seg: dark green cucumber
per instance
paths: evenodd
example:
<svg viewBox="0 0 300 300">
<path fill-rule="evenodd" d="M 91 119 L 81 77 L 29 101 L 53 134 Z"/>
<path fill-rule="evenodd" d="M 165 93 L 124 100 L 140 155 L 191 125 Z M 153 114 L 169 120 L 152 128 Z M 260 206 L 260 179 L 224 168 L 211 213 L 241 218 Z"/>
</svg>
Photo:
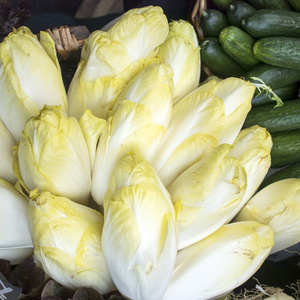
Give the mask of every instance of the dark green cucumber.
<svg viewBox="0 0 300 300">
<path fill-rule="evenodd" d="M 292 10 L 292 9 L 288 1 L 289 0 L 249 0 L 246 2 L 248 2 L 256 8 L 259 9 L 268 8 L 272 8 L 286 10 Z"/>
<path fill-rule="evenodd" d="M 276 9 L 261 9 L 256 11 L 247 17 L 241 22 L 245 30 L 256 39 L 267 37 L 277 36 L 296 37 L 300 37 L 300 13 L 298 12 Z"/>
<path fill-rule="evenodd" d="M 257 107 L 253 107 L 248 114 L 244 123 L 244 128 L 250 127 L 254 125 L 258 125 L 267 129 L 271 133 L 288 130 L 300 129 L 300 99 L 296 99 L 285 102 L 282 106 L 274 107 L 274 104 Z"/>
<path fill-rule="evenodd" d="M 289 3 L 295 11 L 300 12 L 300 1 L 298 0 L 288 0 Z"/>
<path fill-rule="evenodd" d="M 253 7 L 253 6 L 246 2 L 242 1 L 238 1 L 232 4 L 231 4 L 227 10 L 226 16 L 228 21 L 228 24 L 234 26 L 239 27 L 237 28 L 243 29 L 242 20 L 249 16 L 257 10 Z"/>
<path fill-rule="evenodd" d="M 228 9 L 229 5 L 230 5 L 236 1 L 237 0 L 212 0 L 212 1 L 217 7 L 219 9 L 223 11 L 226 11 Z"/>
<path fill-rule="evenodd" d="M 206 38 L 206 36 L 211 37 L 218 37 L 222 29 L 228 26 L 226 15 L 222 12 L 218 10 L 213 9 L 209 9 L 205 11 L 204 11 L 201 17 L 200 22 L 200 26 L 203 32 L 203 34 Z"/>
<path fill-rule="evenodd" d="M 263 0 L 247 0 L 247 2 L 257 9 L 262 9 L 266 7 L 265 1 Z"/>
<path fill-rule="evenodd" d="M 284 167 L 288 165 L 300 162 L 300 129 L 296 129 L 298 130 L 282 131 L 271 134 L 273 143 L 273 146 L 271 152 L 271 168 L 279 168 Z"/>
<path fill-rule="evenodd" d="M 202 64 L 206 65 L 212 72 L 215 75 L 221 78 L 226 78 L 232 76 L 236 77 L 240 77 L 245 74 L 245 70 L 230 57 L 223 49 L 218 39 L 213 37 L 207 37 L 200 42 L 200 52 Z"/>
<path fill-rule="evenodd" d="M 289 178 L 300 178 L 300 162 L 298 163 L 292 164 L 284 168 L 280 169 L 276 171 L 272 174 L 265 178 L 258 190 L 260 190 L 267 186 L 268 185 L 273 183 L 277 181 Z"/>
<path fill-rule="evenodd" d="M 253 47 L 255 43 L 255 39 L 247 33 L 241 29 L 235 26 L 228 26 L 222 30 L 219 36 L 220 43 L 227 54 L 246 70 L 250 70 L 259 64 L 260 64 L 260 60 L 253 54 Z"/>
<path fill-rule="evenodd" d="M 268 8 L 272 8 L 284 10 L 292 10 L 292 9 L 288 1 L 289 0 L 264 0 L 267 9 Z"/>
<path fill-rule="evenodd" d="M 296 83 L 289 84 L 278 88 L 273 90 L 273 91 L 283 102 L 295 99 L 300 96 L 298 94 L 298 87 L 300 83 L 300 82 L 296 82 Z M 264 91 L 262 91 L 259 95 L 255 95 L 252 100 L 252 107 L 255 107 L 264 105 L 273 104 L 273 106 L 275 102 L 269 97 L 273 96 L 269 93 L 268 94 Z"/>
<path fill-rule="evenodd" d="M 256 57 L 263 62 L 269 64 L 276 66 L 295 69 L 300 71 L 300 38 L 282 37 L 266 37 L 268 38 L 263 38 L 256 41 L 253 47 L 253 52 Z"/>
<path fill-rule="evenodd" d="M 266 64 L 260 64 L 244 75 L 245 79 L 250 81 L 254 83 L 258 82 L 252 78 L 255 77 L 260 78 L 266 85 L 271 87 L 273 90 L 279 88 L 288 84 L 296 83 L 296 82 L 300 81 L 300 70 L 296 70 L 288 68 L 284 68 L 270 65 Z M 255 94 L 258 94 L 257 90 Z"/>
</svg>

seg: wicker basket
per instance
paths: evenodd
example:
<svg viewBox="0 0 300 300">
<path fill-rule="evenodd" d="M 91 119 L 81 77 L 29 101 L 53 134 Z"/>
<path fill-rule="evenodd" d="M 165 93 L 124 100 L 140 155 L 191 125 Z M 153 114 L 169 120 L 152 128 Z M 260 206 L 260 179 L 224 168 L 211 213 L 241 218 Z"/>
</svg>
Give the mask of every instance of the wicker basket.
<svg viewBox="0 0 300 300">
<path fill-rule="evenodd" d="M 202 30 L 200 26 L 200 21 L 203 11 L 205 11 L 207 8 L 207 1 L 205 0 L 195 0 L 193 4 L 189 18 L 192 25 L 193 25 L 199 40 L 199 41 L 203 39 L 204 38 Z"/>
<path fill-rule="evenodd" d="M 57 53 L 59 58 L 65 60 L 69 59 L 74 53 L 78 53 L 83 46 L 85 41 L 90 34 L 89 30 L 84 26 L 75 26 L 71 27 L 65 26 L 61 26 L 46 30 L 51 36 L 54 41 L 56 47 Z"/>
<path fill-rule="evenodd" d="M 200 22 L 203 12 L 204 11 L 208 8 L 208 4 L 206 0 L 195 0 L 192 7 L 189 17 L 189 19 L 194 28 L 198 38 L 199 42 L 204 38 L 203 32 L 200 26 Z M 213 74 L 209 68 L 205 65 L 202 62 L 201 66 L 201 70 L 202 69 L 206 76 L 212 76 Z"/>
</svg>

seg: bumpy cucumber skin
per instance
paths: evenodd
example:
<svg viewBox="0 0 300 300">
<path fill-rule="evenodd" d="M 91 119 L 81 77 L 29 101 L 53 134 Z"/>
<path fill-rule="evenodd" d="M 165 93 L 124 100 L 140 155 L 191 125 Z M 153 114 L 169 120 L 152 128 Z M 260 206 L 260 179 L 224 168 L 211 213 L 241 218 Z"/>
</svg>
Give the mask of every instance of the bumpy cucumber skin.
<svg viewBox="0 0 300 300">
<path fill-rule="evenodd" d="M 256 41 L 253 47 L 253 52 L 256 57 L 263 62 L 269 64 L 276 66 L 298 70 L 300 70 L 300 38 L 282 37 L 269 37 L 267 38 L 263 38 Z"/>
<path fill-rule="evenodd" d="M 269 8 L 273 8 L 285 10 L 291 10 L 291 7 L 288 1 L 286 0 L 247 0 L 247 2 L 248 2 L 256 8 L 258 9 Z"/>
<path fill-rule="evenodd" d="M 284 103 L 284 105 L 279 107 L 274 108 L 274 104 L 258 107 L 252 108 L 248 114 L 243 127 L 249 127 L 255 125 L 259 125 L 266 128 L 270 133 L 272 133 L 287 130 L 291 130 L 300 128 L 300 99 L 296 99 Z"/>
<path fill-rule="evenodd" d="M 285 102 L 282 106 L 274 107 L 274 104 L 257 107 L 253 107 L 248 114 L 244 123 L 244 127 L 250 127 L 254 125 L 258 125 L 267 129 L 271 133 L 287 130 L 292 130 L 300 128 L 300 99 L 296 99 Z"/>
<path fill-rule="evenodd" d="M 273 90 L 273 91 L 283 102 L 295 99 L 300 96 L 298 96 L 298 86 L 300 85 L 300 81 L 295 83 L 289 84 L 279 88 Z M 275 104 L 274 100 L 270 99 L 271 94 L 270 93 L 268 94 L 264 91 L 262 91 L 259 95 L 255 95 L 252 100 L 252 107 L 254 107 L 271 104 Z"/>
<path fill-rule="evenodd" d="M 296 129 L 298 130 L 283 131 L 271 134 L 273 143 L 273 146 L 271 152 L 271 168 L 279 168 L 284 167 L 291 164 L 300 162 L 300 129 Z"/>
<path fill-rule="evenodd" d="M 222 29 L 228 26 L 226 15 L 222 12 L 218 10 L 210 9 L 205 11 L 204 11 L 200 20 L 200 26 L 203 32 L 204 36 L 213 37 L 218 37 Z"/>
<path fill-rule="evenodd" d="M 288 1 L 286 0 L 264 0 L 266 8 L 272 8 L 284 10 L 292 10 L 292 9 Z"/>
<path fill-rule="evenodd" d="M 209 67 L 213 74 L 221 78 L 226 78 L 232 76 L 236 77 L 240 77 L 244 75 L 246 71 L 231 58 L 223 49 L 218 39 L 213 37 L 208 37 L 200 42 L 201 51 L 200 49 L 201 60 L 203 64 Z"/>
<path fill-rule="evenodd" d="M 274 66 L 267 64 L 261 64 L 254 68 L 250 71 L 245 74 L 245 79 L 250 81 L 253 82 L 257 82 L 254 80 L 250 78 L 255 77 L 257 77 L 264 81 L 265 84 L 269 86 L 273 89 L 276 89 L 288 84 L 294 83 L 300 81 L 300 71 L 288 68 L 285 68 Z"/>
<path fill-rule="evenodd" d="M 249 16 L 257 10 L 253 7 L 253 6 L 246 2 L 241 1 L 237 1 L 229 6 L 229 7 L 226 14 L 229 26 L 230 25 L 235 26 L 241 29 L 244 29 L 242 24 L 243 20 L 244 19 Z"/>
<path fill-rule="evenodd" d="M 262 9 L 266 7 L 264 0 L 247 0 L 247 2 L 248 2 L 254 7 L 257 9 Z"/>
<path fill-rule="evenodd" d="M 228 26 L 222 30 L 219 36 L 220 43 L 227 54 L 246 70 L 250 70 L 259 64 L 260 64 L 260 60 L 253 54 L 253 47 L 255 43 L 255 39 L 247 33 L 241 29 L 235 26 Z"/>
<path fill-rule="evenodd" d="M 300 37 L 300 12 L 289 11 L 277 9 L 260 9 L 245 18 L 242 22 L 244 29 L 247 32 L 252 36 L 257 39 L 267 37 L 277 36 L 296 37 Z"/>
<path fill-rule="evenodd" d="M 213 2 L 220 10 L 225 11 L 228 9 L 229 5 L 230 5 L 236 1 L 237 0 L 212 0 Z"/>
<path fill-rule="evenodd" d="M 280 169 L 266 178 L 262 183 L 259 188 L 258 191 L 271 184 L 277 181 L 289 178 L 300 178 L 300 162 L 298 163 L 292 164 L 282 169 Z"/>
</svg>

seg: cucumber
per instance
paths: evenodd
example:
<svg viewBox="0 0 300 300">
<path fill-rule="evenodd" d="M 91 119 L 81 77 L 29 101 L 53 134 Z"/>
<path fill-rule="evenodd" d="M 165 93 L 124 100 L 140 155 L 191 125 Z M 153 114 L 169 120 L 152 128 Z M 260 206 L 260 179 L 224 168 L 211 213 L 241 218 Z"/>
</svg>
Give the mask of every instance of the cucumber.
<svg viewBox="0 0 300 300">
<path fill-rule="evenodd" d="M 228 55 L 223 49 L 218 39 L 214 37 L 207 37 L 200 42 L 200 53 L 202 64 L 206 65 L 213 73 L 215 75 L 221 78 L 225 78 L 233 76 L 236 77 L 240 77 L 245 74 L 245 70 Z"/>
<path fill-rule="evenodd" d="M 300 98 L 300 95 L 298 95 L 298 87 L 300 83 L 296 81 L 296 83 L 289 84 L 279 88 L 273 90 L 273 91 L 283 102 L 295 99 L 298 97 Z M 274 106 L 274 100 L 270 99 L 270 95 L 263 91 L 258 95 L 255 95 L 252 100 L 252 107 L 255 107 L 264 105 L 273 104 Z"/>
<path fill-rule="evenodd" d="M 292 9 L 288 1 L 286 0 L 264 0 L 267 9 L 268 8 L 272 8 L 284 10 L 292 10 Z"/>
<path fill-rule="evenodd" d="M 298 0 L 288 0 L 289 3 L 295 11 L 300 12 L 300 1 Z"/>
<path fill-rule="evenodd" d="M 248 2 L 258 9 L 268 8 L 272 8 L 286 10 L 292 10 L 291 6 L 288 1 L 289 0 L 248 0 Z"/>
<path fill-rule="evenodd" d="M 300 162 L 300 129 L 296 129 L 298 130 L 282 131 L 271 134 L 273 143 L 273 146 L 271 152 L 271 168 L 279 168 L 287 166 L 296 163 Z"/>
<path fill-rule="evenodd" d="M 261 9 L 256 11 L 247 17 L 241 22 L 245 30 L 256 39 L 267 37 L 277 36 L 296 37 L 300 37 L 300 13 L 298 12 L 276 9 Z"/>
<path fill-rule="evenodd" d="M 266 37 L 268 38 L 263 38 L 256 41 L 253 47 L 253 53 L 257 58 L 265 63 L 270 64 L 276 66 L 300 70 L 300 38 L 282 37 Z"/>
<path fill-rule="evenodd" d="M 300 129 L 300 99 L 296 99 L 285 102 L 282 106 L 274 107 L 274 104 L 257 107 L 253 107 L 248 114 L 246 118 L 244 123 L 244 127 L 250 127 L 254 125 L 258 125 L 267 129 L 271 133 L 288 130 Z"/>
<path fill-rule="evenodd" d="M 246 2 L 240 1 L 238 1 L 232 4 L 231 4 L 227 10 L 226 16 L 228 21 L 228 24 L 234 26 L 239 27 L 237 28 L 243 29 L 242 20 L 249 16 L 257 10 L 253 7 L 253 6 Z"/>
<path fill-rule="evenodd" d="M 292 69 L 279 67 L 266 64 L 260 64 L 245 74 L 245 79 L 255 83 L 257 81 L 251 78 L 253 77 L 257 77 L 261 79 L 266 85 L 270 86 L 273 90 L 289 84 L 295 83 L 300 81 L 300 71 Z M 256 94 L 258 93 L 256 90 Z"/>
<path fill-rule="evenodd" d="M 200 26 L 203 32 L 204 36 L 213 37 L 218 37 L 222 29 L 228 26 L 228 24 L 227 19 L 225 14 L 218 10 L 212 9 L 207 9 L 209 10 L 203 11 L 200 21 Z"/>
<path fill-rule="evenodd" d="M 256 42 L 254 38 L 247 33 L 241 29 L 235 26 L 228 26 L 222 30 L 219 36 L 220 43 L 227 54 L 246 70 L 250 70 L 259 64 L 260 64 L 260 60 L 253 54 L 253 47 Z"/>
<path fill-rule="evenodd" d="M 257 9 L 261 9 L 266 8 L 266 5 L 264 0 L 247 0 L 247 2 Z"/>
<path fill-rule="evenodd" d="M 268 185 L 277 181 L 289 178 L 300 178 L 300 162 L 298 163 L 292 164 L 284 168 L 280 169 L 276 171 L 272 174 L 263 180 L 263 181 L 258 190 L 260 190 L 267 186 Z"/>
<path fill-rule="evenodd" d="M 223 11 L 226 11 L 228 9 L 229 5 L 230 5 L 236 1 L 237 0 L 212 0 L 212 1 L 217 7 L 219 9 Z"/>
</svg>

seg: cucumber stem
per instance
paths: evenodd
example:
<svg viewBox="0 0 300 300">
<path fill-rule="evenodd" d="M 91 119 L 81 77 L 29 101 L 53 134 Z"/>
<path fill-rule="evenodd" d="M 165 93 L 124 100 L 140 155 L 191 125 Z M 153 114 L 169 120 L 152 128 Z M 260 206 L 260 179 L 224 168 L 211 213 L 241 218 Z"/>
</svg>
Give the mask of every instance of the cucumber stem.
<svg viewBox="0 0 300 300">
<path fill-rule="evenodd" d="M 229 9 L 230 11 L 234 11 L 235 7 L 234 3 L 233 5 L 232 3 L 230 6 L 229 4 Z"/>
<path fill-rule="evenodd" d="M 209 17 L 209 13 L 207 11 L 203 11 L 202 14 L 203 19 L 204 18 L 208 18 Z"/>
</svg>

